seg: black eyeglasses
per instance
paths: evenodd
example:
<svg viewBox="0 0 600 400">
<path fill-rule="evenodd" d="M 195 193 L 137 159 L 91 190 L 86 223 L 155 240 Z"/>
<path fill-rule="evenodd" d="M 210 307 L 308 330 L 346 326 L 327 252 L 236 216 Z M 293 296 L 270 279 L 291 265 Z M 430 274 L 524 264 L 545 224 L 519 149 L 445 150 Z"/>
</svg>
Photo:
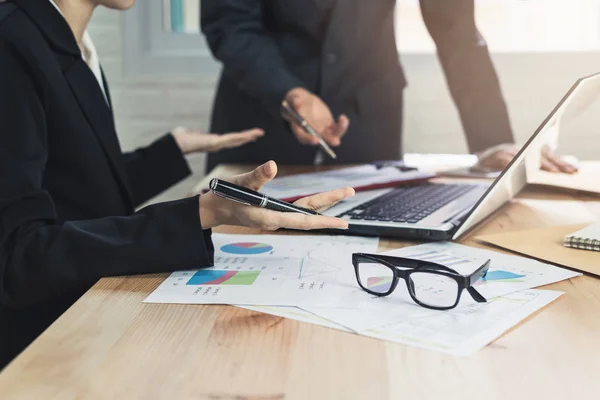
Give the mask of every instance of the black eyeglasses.
<svg viewBox="0 0 600 400">
<path fill-rule="evenodd" d="M 465 288 L 476 302 L 486 302 L 486 299 L 472 286 L 479 280 L 485 277 L 489 268 L 490 260 L 486 261 L 482 266 L 468 276 L 462 275 L 456 271 L 446 266 L 432 262 L 407 258 L 361 253 L 354 253 L 352 259 L 358 283 L 362 289 L 371 294 L 382 297 L 391 294 L 396 288 L 400 278 L 404 279 L 411 297 L 418 304 L 429 309 L 443 310 L 452 309 L 459 303 L 462 292 Z"/>
</svg>

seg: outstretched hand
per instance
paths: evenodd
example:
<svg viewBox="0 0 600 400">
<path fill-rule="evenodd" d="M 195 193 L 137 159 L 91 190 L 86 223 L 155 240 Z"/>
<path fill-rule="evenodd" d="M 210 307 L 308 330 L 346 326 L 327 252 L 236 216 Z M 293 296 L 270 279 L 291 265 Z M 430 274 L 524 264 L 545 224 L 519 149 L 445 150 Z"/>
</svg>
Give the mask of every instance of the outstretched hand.
<svg viewBox="0 0 600 400">
<path fill-rule="evenodd" d="M 200 215 L 203 228 L 208 229 L 220 225 L 235 225 L 251 227 L 272 231 L 282 228 L 305 230 L 320 229 L 348 229 L 348 221 L 335 217 L 306 215 L 298 213 L 284 213 L 241 204 L 218 197 L 211 193 L 206 193 L 200 197 Z M 247 173 L 235 176 L 231 179 L 232 183 L 258 191 L 277 175 L 277 166 L 275 162 L 270 161 Z M 343 188 L 336 190 L 322 193 L 297 200 L 293 204 L 316 211 L 323 211 L 355 193 L 352 188 Z"/>
<path fill-rule="evenodd" d="M 217 152 L 226 149 L 238 147 L 248 143 L 254 142 L 264 135 L 264 130 L 256 128 L 240 132 L 229 133 L 221 135 L 201 132 L 183 127 L 176 127 L 171 132 L 183 154 L 187 154 L 197 152 Z"/>
</svg>

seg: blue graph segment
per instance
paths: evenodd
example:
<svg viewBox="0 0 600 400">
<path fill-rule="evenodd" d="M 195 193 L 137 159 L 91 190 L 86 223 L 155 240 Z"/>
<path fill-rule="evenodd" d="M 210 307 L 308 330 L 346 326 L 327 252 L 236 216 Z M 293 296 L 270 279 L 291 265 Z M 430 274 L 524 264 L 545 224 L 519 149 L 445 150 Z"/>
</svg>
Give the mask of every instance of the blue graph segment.
<svg viewBox="0 0 600 400">
<path fill-rule="evenodd" d="M 517 279 L 525 277 L 525 275 L 516 274 L 508 271 L 500 270 L 496 270 L 494 271 L 489 271 L 484 279 L 485 281 L 512 280 Z"/>
<path fill-rule="evenodd" d="M 200 270 L 195 273 L 190 279 L 187 283 L 187 285 L 205 285 L 208 283 L 219 282 L 221 278 L 225 277 L 226 273 L 230 271 L 218 270 Z"/>
<path fill-rule="evenodd" d="M 261 254 L 269 252 L 273 250 L 273 246 L 264 243 L 244 242 L 240 243 L 235 243 L 227 244 L 221 247 L 221 251 L 229 254 L 244 255 L 250 255 Z"/>
<path fill-rule="evenodd" d="M 517 274 L 512 272 L 501 270 L 496 270 L 492 271 L 489 271 L 486 276 L 478 281 L 474 285 L 476 286 L 494 282 L 497 283 L 512 283 L 523 282 L 522 278 L 526 277 L 526 275 Z"/>
</svg>

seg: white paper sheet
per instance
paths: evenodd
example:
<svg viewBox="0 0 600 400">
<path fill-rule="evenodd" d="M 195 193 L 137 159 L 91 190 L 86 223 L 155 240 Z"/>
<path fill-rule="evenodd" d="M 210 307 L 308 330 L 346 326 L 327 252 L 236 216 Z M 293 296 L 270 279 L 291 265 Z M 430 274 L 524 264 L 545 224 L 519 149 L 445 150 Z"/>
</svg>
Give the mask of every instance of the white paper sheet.
<svg viewBox="0 0 600 400">
<path fill-rule="evenodd" d="M 353 167 L 321 172 L 292 175 L 274 179 L 262 188 L 260 192 L 269 196 L 281 199 L 285 199 L 294 198 L 341 188 L 349 186 L 356 188 L 378 184 L 383 184 L 392 182 L 407 181 L 418 179 L 426 179 L 434 176 L 431 172 L 411 171 L 401 171 L 397 168 L 393 167 L 387 167 L 379 169 L 372 165 L 362 165 L 364 166 Z"/>
<path fill-rule="evenodd" d="M 217 304 L 289 306 L 320 306 L 355 307 L 367 298 L 356 294 L 356 287 L 351 257 L 352 252 L 375 252 L 378 245 L 378 238 L 334 236 L 233 235 L 214 234 L 213 239 L 215 246 L 215 267 L 207 269 L 175 272 L 160 285 L 144 302 L 152 303 Z"/>
<path fill-rule="evenodd" d="M 477 303 L 447 311 L 430 310 L 414 304 L 393 305 L 373 302 L 370 307 L 361 310 L 312 308 L 306 310 L 325 319 L 335 322 L 363 335 L 459 356 L 469 356 L 484 347 L 521 321 L 559 297 L 563 292 L 533 289 L 498 297 L 486 303 Z"/>
<path fill-rule="evenodd" d="M 458 356 L 469 356 L 485 347 L 520 322 L 558 298 L 563 292 L 532 289 L 496 298 L 487 303 L 471 305 L 448 311 L 438 311 L 425 309 L 415 304 L 404 304 L 399 307 L 375 307 L 361 310 L 326 308 L 310 308 L 306 310 L 295 307 L 242 306 L 240 307 L 265 313 L 388 341 L 399 343 Z M 351 328 L 341 325 L 343 323 L 349 324 Z"/>
</svg>

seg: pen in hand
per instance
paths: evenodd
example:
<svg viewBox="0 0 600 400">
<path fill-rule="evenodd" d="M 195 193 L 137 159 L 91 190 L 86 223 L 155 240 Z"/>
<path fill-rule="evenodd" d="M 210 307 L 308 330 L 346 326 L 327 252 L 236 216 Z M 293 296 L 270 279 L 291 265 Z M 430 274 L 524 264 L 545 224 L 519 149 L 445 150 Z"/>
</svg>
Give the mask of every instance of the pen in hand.
<svg viewBox="0 0 600 400">
<path fill-rule="evenodd" d="M 259 207 L 281 212 L 294 212 L 309 215 L 320 215 L 318 212 L 291 204 L 287 202 L 270 197 L 266 195 L 244 187 L 222 180 L 214 178 L 210 182 L 210 190 L 216 195 L 223 198 L 240 203 Z"/>
<path fill-rule="evenodd" d="M 332 159 L 336 159 L 337 155 L 333 151 L 318 132 L 301 116 L 290 105 L 287 100 L 283 100 L 281 107 L 281 112 L 283 117 L 290 122 L 294 122 L 303 129 L 303 130 L 317 139 L 321 147 Z"/>
</svg>

